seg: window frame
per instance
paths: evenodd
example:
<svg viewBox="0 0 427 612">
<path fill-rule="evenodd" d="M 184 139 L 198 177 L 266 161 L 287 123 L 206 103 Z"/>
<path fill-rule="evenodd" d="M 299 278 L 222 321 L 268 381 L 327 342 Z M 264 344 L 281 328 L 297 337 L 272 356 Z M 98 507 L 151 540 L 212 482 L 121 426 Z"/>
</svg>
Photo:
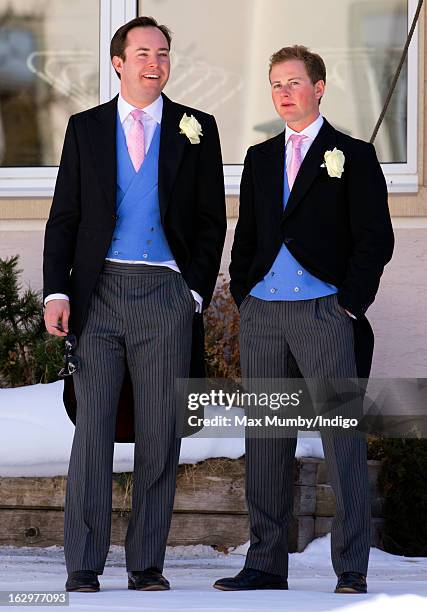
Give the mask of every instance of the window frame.
<svg viewBox="0 0 427 612">
<path fill-rule="evenodd" d="M 99 0 L 100 19 L 99 62 L 99 103 L 106 102 L 119 92 L 119 81 L 111 65 L 109 51 L 111 38 L 117 29 L 123 24 L 137 16 L 137 0 Z M 53 196 L 58 170 L 58 166 L 48 167 L 0 167 L 0 197 L 29 197 L 40 198 Z"/>
</svg>

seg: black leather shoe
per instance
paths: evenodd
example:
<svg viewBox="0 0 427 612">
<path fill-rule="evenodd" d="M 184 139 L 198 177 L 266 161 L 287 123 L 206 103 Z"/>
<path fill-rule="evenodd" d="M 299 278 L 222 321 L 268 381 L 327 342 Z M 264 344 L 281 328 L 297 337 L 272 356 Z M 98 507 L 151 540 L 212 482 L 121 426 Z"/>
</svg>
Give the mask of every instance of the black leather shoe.
<svg viewBox="0 0 427 612">
<path fill-rule="evenodd" d="M 335 593 L 367 593 L 367 589 L 366 576 L 360 573 L 356 572 L 344 572 L 339 576 L 336 588 L 335 589 Z"/>
<path fill-rule="evenodd" d="M 170 583 L 157 568 L 149 568 L 142 571 L 132 571 L 128 572 L 128 588 L 132 590 L 145 591 L 155 591 L 170 590 Z"/>
<path fill-rule="evenodd" d="M 98 592 L 100 589 L 100 584 L 97 577 L 97 573 L 95 571 L 87 570 L 83 570 L 79 571 L 71 572 L 68 576 L 65 587 L 67 592 Z"/>
<path fill-rule="evenodd" d="M 288 590 L 288 585 L 287 580 L 282 576 L 265 572 L 259 570 L 248 568 L 244 568 L 234 577 L 223 578 L 215 582 L 213 586 L 219 590 L 228 591 L 267 589 L 277 589 Z"/>
</svg>

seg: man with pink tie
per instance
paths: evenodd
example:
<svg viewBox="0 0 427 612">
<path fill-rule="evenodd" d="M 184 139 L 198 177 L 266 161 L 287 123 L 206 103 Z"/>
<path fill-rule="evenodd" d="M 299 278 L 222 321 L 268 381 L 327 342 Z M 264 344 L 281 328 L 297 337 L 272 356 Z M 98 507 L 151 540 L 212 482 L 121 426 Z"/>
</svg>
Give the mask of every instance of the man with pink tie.
<svg viewBox="0 0 427 612">
<path fill-rule="evenodd" d="M 67 129 L 52 207 L 46 229 L 44 256 L 45 325 L 50 333 L 65 336 L 70 330 L 77 338 L 73 379 L 77 404 L 76 427 L 69 467 L 65 508 L 64 549 L 68 574 L 67 591 L 99 591 L 98 575 L 103 573 L 110 542 L 112 471 L 117 409 L 127 371 L 132 384 L 135 444 L 132 507 L 125 545 L 129 590 L 168 590 L 170 585 L 162 574 L 166 543 L 172 515 L 180 441 L 176 436 L 176 379 L 188 377 L 195 336 L 194 330 L 202 330 L 202 309 L 208 307 L 217 278 L 226 228 L 224 186 L 220 144 L 214 117 L 171 101 L 161 92 L 169 79 L 171 32 L 150 17 L 139 17 L 119 28 L 111 42 L 111 61 L 120 81 L 120 94 L 111 101 L 71 117 Z"/>
<path fill-rule="evenodd" d="M 285 126 L 279 135 L 249 149 L 246 156 L 241 184 L 239 218 L 235 233 L 230 266 L 231 290 L 241 314 L 240 342 L 242 374 L 245 379 L 285 379 L 290 375 L 289 364 L 294 359 L 305 379 L 368 378 L 370 370 L 374 336 L 364 313 L 374 300 L 384 266 L 392 258 L 393 234 L 388 208 L 386 183 L 373 146 L 336 130 L 320 113 L 319 104 L 325 92 L 326 68 L 321 57 L 302 46 L 282 48 L 271 57 L 269 75 L 273 103 Z M 296 444 L 296 430 L 292 435 L 279 439 L 246 438 L 246 493 L 251 526 L 251 539 L 244 569 L 235 577 L 219 579 L 214 586 L 220 590 L 288 589 L 288 528 L 292 517 L 293 466 Z M 370 543 L 370 502 L 368 492 L 366 444 L 362 436 L 337 434 L 331 429 L 321 429 L 322 441 L 337 508 L 331 535 L 332 563 L 338 578 L 336 593 L 365 593 Z"/>
</svg>

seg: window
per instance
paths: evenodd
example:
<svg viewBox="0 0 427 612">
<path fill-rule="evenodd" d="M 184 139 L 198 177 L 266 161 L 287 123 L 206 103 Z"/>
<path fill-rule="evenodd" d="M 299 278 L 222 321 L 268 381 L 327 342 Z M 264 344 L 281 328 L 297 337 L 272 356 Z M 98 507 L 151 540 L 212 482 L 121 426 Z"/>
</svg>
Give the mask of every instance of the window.
<svg viewBox="0 0 427 612">
<path fill-rule="evenodd" d="M 358 138 L 369 139 L 382 107 L 387 90 L 396 68 L 418 0 L 329 0 L 290 3 L 275 0 L 106 0 L 0 0 L 0 196 L 52 196 L 66 124 L 70 114 L 108 100 L 118 92 L 119 82 L 110 65 L 109 46 L 112 35 L 118 27 L 138 14 L 151 15 L 174 30 L 171 77 L 165 91 L 171 98 L 214 114 L 219 126 L 224 157 L 227 193 L 238 193 L 243 160 L 247 147 L 280 132 L 283 126 L 272 105 L 267 71 L 270 54 L 283 46 L 298 43 L 305 44 L 322 55 L 327 63 L 327 91 L 320 110 L 336 127 Z M 390 191 L 418 191 L 417 140 L 418 39 L 416 30 L 405 65 L 375 144 Z"/>
<path fill-rule="evenodd" d="M 396 69 L 417 4 L 416 0 L 331 0 L 286 3 L 280 0 L 155 0 L 139 0 L 139 14 L 152 15 L 173 30 L 171 78 L 164 91 L 171 98 L 214 114 L 220 130 L 228 194 L 238 193 L 243 160 L 247 147 L 282 131 L 283 125 L 272 106 L 267 72 L 270 54 L 285 45 L 304 44 L 322 55 L 327 66 L 327 90 L 320 110 L 337 128 L 355 137 L 369 140 L 382 108 L 391 80 Z M 388 111 L 375 141 L 375 146 L 391 191 L 416 191 L 418 187 L 417 164 L 417 35 L 415 34 Z"/>
<path fill-rule="evenodd" d="M 117 92 L 118 82 L 110 66 L 109 47 L 111 36 L 121 24 L 136 16 L 136 1 L 126 0 L 15 0 L 0 0 L 0 196 L 37 196 L 52 195 L 66 126 L 70 115 L 110 99 Z"/>
</svg>

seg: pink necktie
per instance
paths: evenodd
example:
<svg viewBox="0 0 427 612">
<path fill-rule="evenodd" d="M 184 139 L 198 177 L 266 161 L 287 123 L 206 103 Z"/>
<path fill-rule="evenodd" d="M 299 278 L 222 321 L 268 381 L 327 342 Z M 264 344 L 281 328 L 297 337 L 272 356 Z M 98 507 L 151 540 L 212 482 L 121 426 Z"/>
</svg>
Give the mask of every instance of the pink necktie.
<svg viewBox="0 0 427 612">
<path fill-rule="evenodd" d="M 144 111 L 139 109 L 134 109 L 130 114 L 133 119 L 133 123 L 127 135 L 127 143 L 129 154 L 136 172 L 138 171 L 142 164 L 145 156 L 145 142 L 143 120 Z"/>
<path fill-rule="evenodd" d="M 300 167 L 302 162 L 302 156 L 301 151 L 302 141 L 307 138 L 305 135 L 292 134 L 289 138 L 292 144 L 293 151 L 291 161 L 287 171 L 288 177 L 289 188 L 292 189 L 294 183 Z"/>
</svg>

